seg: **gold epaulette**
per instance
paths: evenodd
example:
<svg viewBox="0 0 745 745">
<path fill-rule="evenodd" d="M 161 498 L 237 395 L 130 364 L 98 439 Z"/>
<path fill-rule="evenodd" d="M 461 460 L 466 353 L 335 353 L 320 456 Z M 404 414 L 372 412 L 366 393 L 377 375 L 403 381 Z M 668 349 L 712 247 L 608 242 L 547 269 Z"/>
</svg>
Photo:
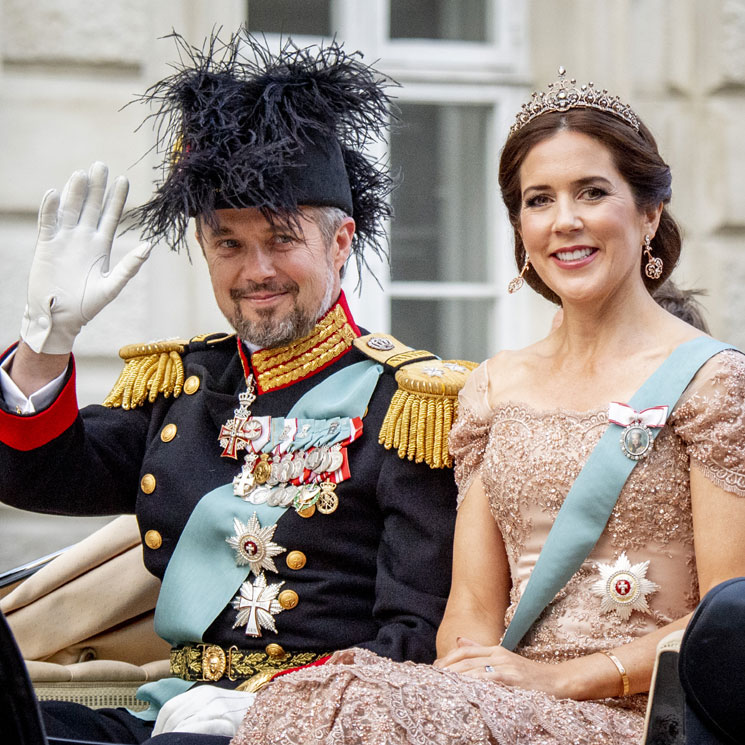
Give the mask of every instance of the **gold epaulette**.
<svg viewBox="0 0 745 745">
<path fill-rule="evenodd" d="M 185 340 L 170 340 L 143 344 L 128 345 L 120 349 L 119 355 L 125 361 L 125 365 L 115 385 L 103 403 L 106 407 L 130 409 L 143 405 L 147 401 L 154 402 L 159 394 L 178 397 L 183 387 L 184 379 L 184 369 L 181 357 L 189 343 Z"/>
<path fill-rule="evenodd" d="M 397 369 L 395 377 L 399 387 L 392 399 L 380 430 L 379 442 L 388 449 L 395 448 L 401 458 L 427 463 L 432 468 L 452 467 L 452 460 L 448 448 L 448 437 L 457 410 L 458 394 L 471 371 L 478 365 L 474 362 L 458 360 L 441 360 L 425 350 L 412 350 L 387 334 L 372 334 L 355 340 L 355 346 L 376 361 Z"/>
</svg>

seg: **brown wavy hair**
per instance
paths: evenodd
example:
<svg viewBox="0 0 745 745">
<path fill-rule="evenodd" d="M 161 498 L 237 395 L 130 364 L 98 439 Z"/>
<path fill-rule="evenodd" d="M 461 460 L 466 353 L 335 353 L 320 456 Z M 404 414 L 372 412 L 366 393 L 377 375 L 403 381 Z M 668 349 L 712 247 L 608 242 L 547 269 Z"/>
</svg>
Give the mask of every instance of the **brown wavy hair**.
<svg viewBox="0 0 745 745">
<path fill-rule="evenodd" d="M 613 115 L 589 108 L 576 108 L 563 112 L 549 112 L 536 117 L 507 139 L 501 154 L 499 170 L 499 185 L 515 236 L 515 259 L 518 270 L 524 266 L 526 253 L 518 228 L 522 202 L 520 169 L 531 148 L 561 131 L 576 131 L 597 140 L 610 151 L 614 165 L 630 187 L 637 209 L 642 211 L 662 203 L 663 208 L 658 228 L 651 245 L 653 256 L 663 259 L 663 275 L 654 281 L 645 275 L 643 261 L 641 271 L 642 279 L 651 295 L 667 279 L 678 261 L 681 249 L 681 231 L 667 207 L 672 195 L 670 168 L 661 157 L 654 137 L 642 122 L 639 132 Z M 561 304 L 559 296 L 546 285 L 531 266 L 523 278 L 533 289 L 554 303 Z"/>
</svg>

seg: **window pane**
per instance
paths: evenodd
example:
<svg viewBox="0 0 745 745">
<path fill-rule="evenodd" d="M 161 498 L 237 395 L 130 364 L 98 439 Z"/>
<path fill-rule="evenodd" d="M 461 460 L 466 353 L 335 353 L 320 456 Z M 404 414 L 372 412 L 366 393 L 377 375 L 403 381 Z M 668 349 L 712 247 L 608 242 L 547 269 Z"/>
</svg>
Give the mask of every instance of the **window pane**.
<svg viewBox="0 0 745 745">
<path fill-rule="evenodd" d="M 485 155 L 490 107 L 477 105 L 461 106 L 403 103 L 401 107 L 403 124 L 391 136 L 391 159 L 394 173 L 402 174 L 401 184 L 393 193 L 394 220 L 391 225 L 391 277 L 393 281 L 484 281 L 488 279 L 489 268 L 485 251 L 486 219 L 486 169 L 489 164 Z"/>
<path fill-rule="evenodd" d="M 248 7 L 248 29 L 253 32 L 275 33 L 285 35 L 331 36 L 331 0 L 249 0 Z"/>
<path fill-rule="evenodd" d="M 453 40 L 484 42 L 488 40 L 486 35 L 487 23 L 487 4 L 489 0 L 406 0 L 390 0 L 390 38 L 410 38 Z"/>
<path fill-rule="evenodd" d="M 473 300 L 450 299 L 436 300 L 404 299 L 394 298 L 391 304 L 392 334 L 404 343 L 420 349 L 425 349 L 445 359 L 462 359 L 480 361 L 488 356 L 490 348 L 492 308 L 494 301 L 485 299 Z"/>
</svg>

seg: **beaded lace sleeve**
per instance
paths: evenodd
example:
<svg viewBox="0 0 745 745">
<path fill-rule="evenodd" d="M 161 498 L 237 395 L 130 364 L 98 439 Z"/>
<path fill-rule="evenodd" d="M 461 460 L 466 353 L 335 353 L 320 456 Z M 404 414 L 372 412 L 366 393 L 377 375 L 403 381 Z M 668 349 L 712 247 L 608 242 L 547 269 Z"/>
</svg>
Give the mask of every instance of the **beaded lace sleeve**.
<svg viewBox="0 0 745 745">
<path fill-rule="evenodd" d="M 451 430 L 449 438 L 449 448 L 455 462 L 455 478 L 458 485 L 458 506 L 460 504 L 474 478 L 479 474 L 489 434 L 492 416 L 492 411 L 488 403 L 488 391 L 489 385 L 486 361 L 471 373 L 464 387 L 459 394 L 459 405 L 457 419 Z"/>
<path fill-rule="evenodd" d="M 704 365 L 683 395 L 671 418 L 672 429 L 684 440 L 690 461 L 700 467 L 707 478 L 722 489 L 740 496 L 745 496 L 745 355 L 729 349 L 717 355 Z"/>
</svg>

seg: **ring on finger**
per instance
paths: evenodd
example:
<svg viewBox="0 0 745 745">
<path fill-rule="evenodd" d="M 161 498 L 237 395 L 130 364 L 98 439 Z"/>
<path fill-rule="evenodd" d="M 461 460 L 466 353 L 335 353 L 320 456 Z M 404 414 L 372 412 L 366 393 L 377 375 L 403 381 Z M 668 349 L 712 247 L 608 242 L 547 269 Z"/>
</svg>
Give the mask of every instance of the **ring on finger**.
<svg viewBox="0 0 745 745">
<path fill-rule="evenodd" d="M 494 672 L 494 668 L 492 665 L 488 664 L 484 666 L 484 668 L 485 672 L 489 673 L 493 673 Z"/>
</svg>

